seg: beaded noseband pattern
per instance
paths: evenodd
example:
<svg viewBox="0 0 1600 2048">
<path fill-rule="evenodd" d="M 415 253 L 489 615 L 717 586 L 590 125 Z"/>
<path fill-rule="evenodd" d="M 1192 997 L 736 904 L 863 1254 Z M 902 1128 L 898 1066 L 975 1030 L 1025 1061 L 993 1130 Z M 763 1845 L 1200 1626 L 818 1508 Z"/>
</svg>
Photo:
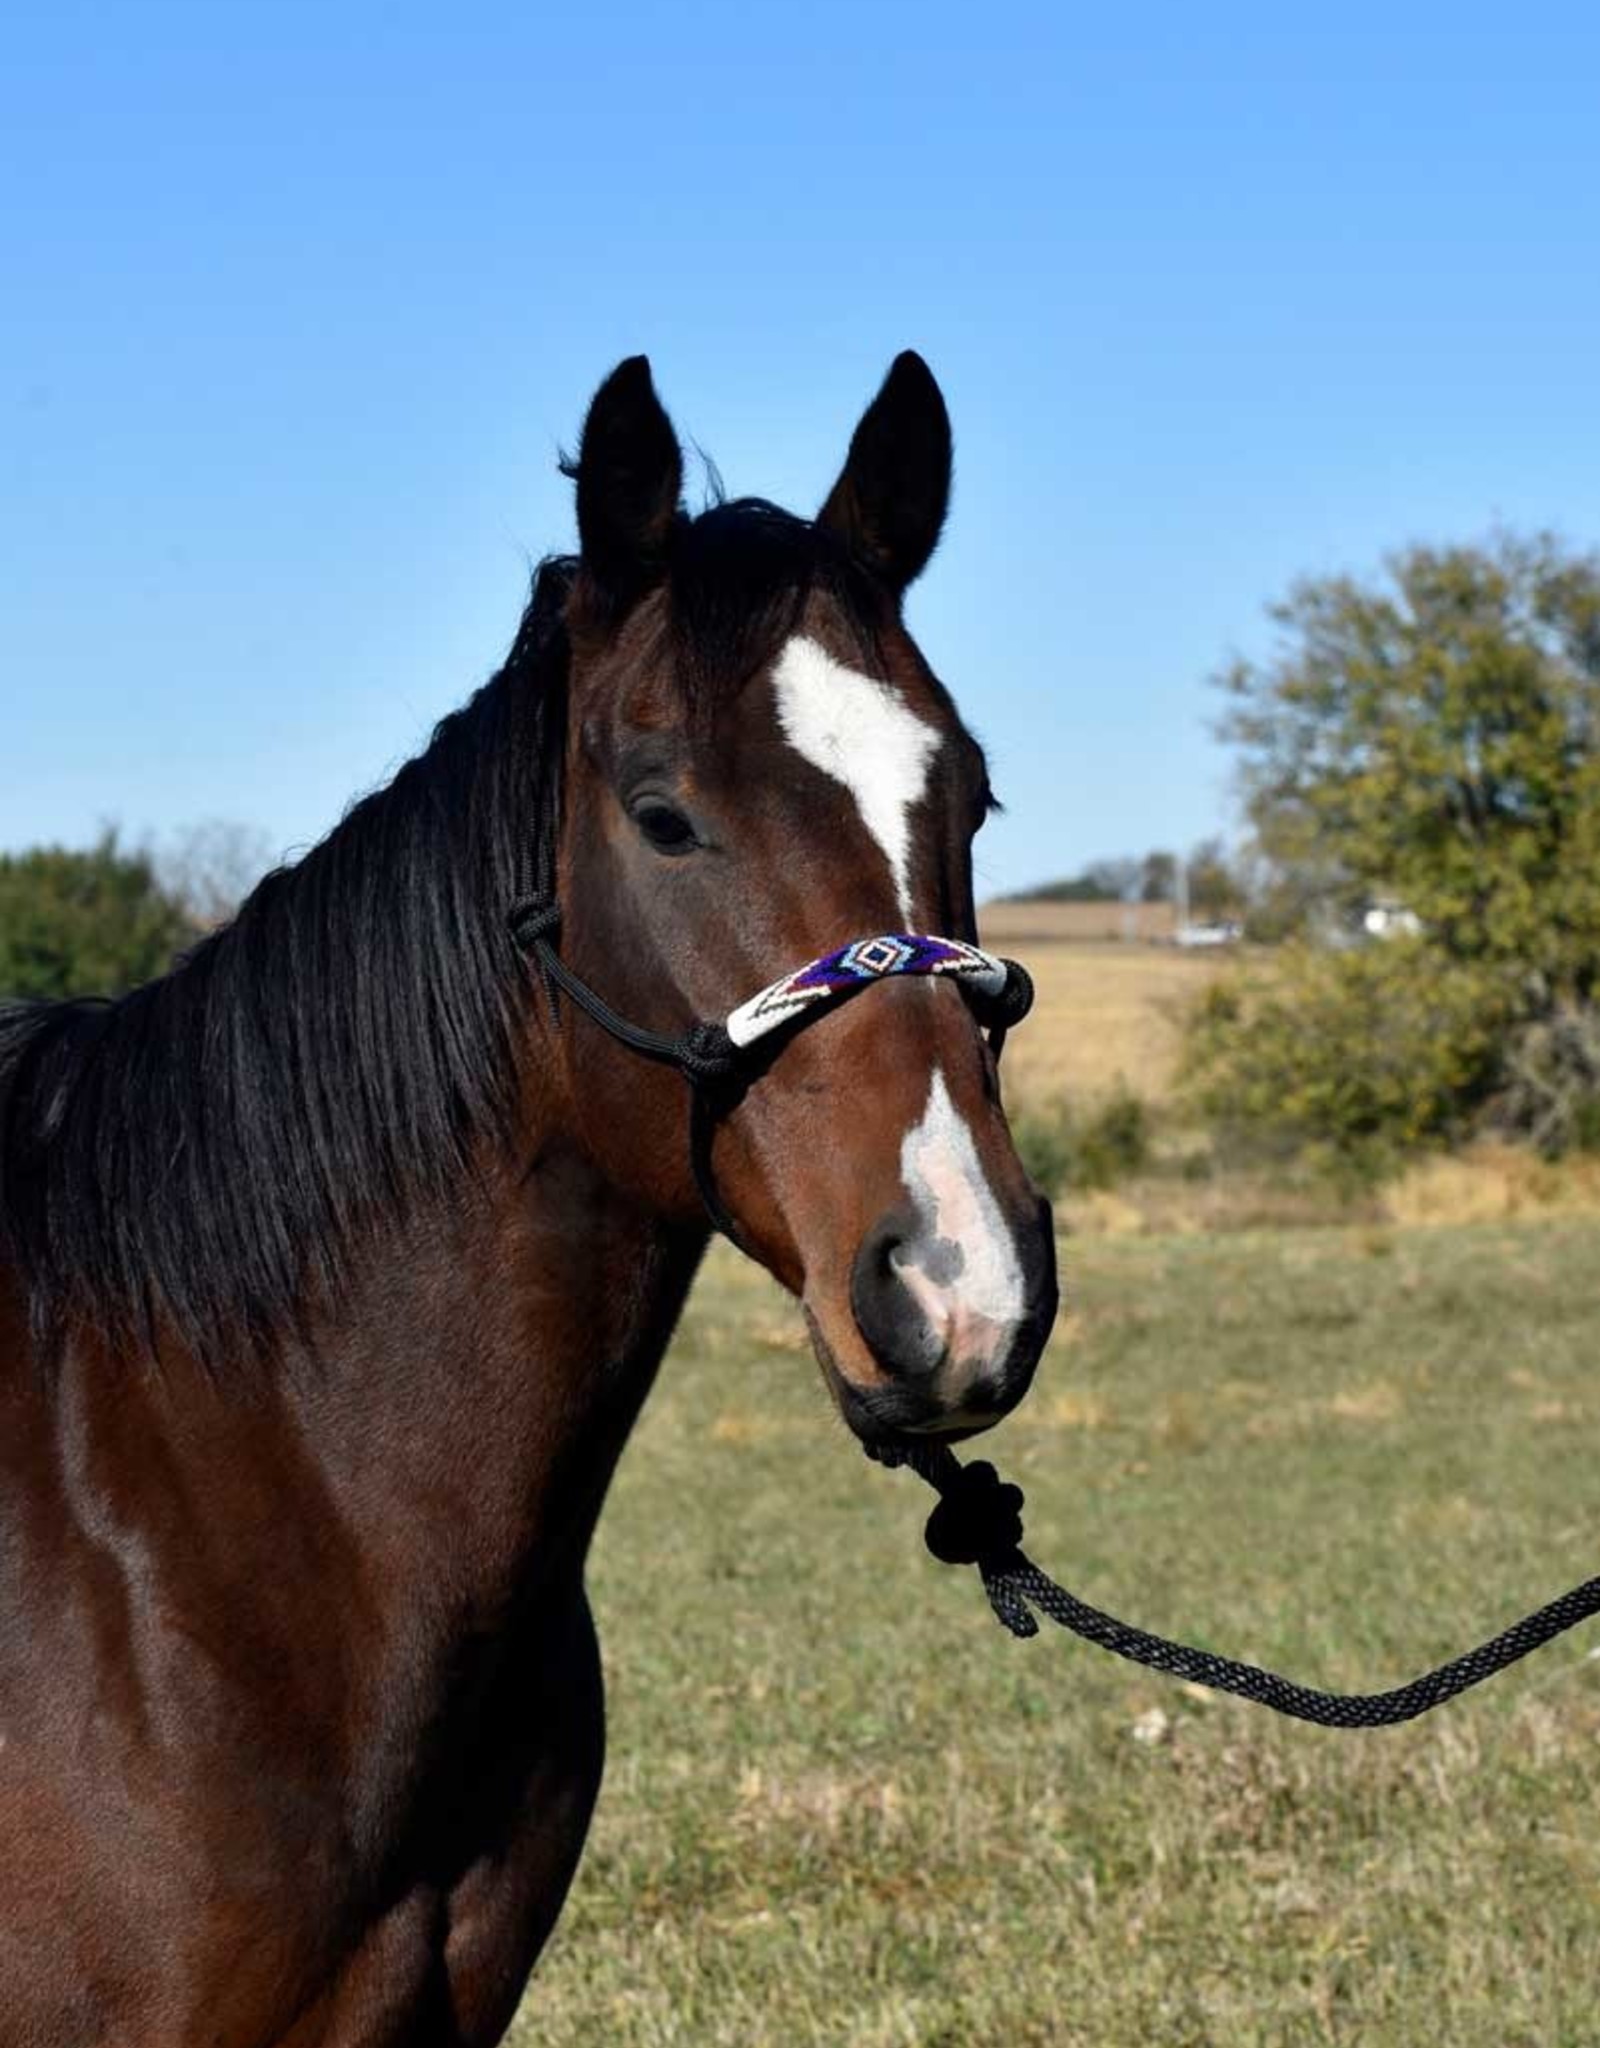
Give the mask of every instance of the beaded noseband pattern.
<svg viewBox="0 0 1600 2048">
<path fill-rule="evenodd" d="M 746 1048 L 813 1006 L 853 992 L 864 984 L 896 976 L 951 976 L 970 983 L 983 995 L 997 998 L 1004 991 L 1011 970 L 1006 962 L 970 943 L 937 935 L 896 933 L 857 939 L 818 958 L 775 981 L 729 1013 L 724 1026 L 735 1047 Z"/>
</svg>

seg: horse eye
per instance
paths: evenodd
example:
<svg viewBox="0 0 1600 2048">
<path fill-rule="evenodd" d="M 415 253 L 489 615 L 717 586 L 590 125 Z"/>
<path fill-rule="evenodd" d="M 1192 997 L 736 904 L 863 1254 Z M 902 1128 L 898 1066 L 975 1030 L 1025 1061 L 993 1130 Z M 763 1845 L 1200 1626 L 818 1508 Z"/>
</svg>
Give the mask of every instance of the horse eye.
<svg viewBox="0 0 1600 2048">
<path fill-rule="evenodd" d="M 692 850 L 698 843 L 694 828 L 688 819 L 669 805 L 656 799 L 638 805 L 633 814 L 636 824 L 650 844 L 664 854 L 681 854 Z"/>
</svg>

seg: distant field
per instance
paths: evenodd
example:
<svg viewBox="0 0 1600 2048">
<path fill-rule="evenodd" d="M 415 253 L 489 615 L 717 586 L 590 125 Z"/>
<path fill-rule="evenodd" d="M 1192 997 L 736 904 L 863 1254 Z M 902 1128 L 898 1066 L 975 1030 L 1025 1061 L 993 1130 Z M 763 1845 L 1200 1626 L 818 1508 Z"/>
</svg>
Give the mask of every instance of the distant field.
<svg viewBox="0 0 1600 2048">
<path fill-rule="evenodd" d="M 1170 1093 L 1180 1046 L 1180 1019 L 1186 1006 L 1228 965 L 1228 954 L 1185 952 L 1169 945 L 1084 938 L 1082 911 L 1100 912 L 1101 906 L 1024 903 L 987 906 L 980 914 L 980 934 L 988 945 L 1021 958 L 1034 976 L 1039 1001 L 1033 1014 L 1009 1041 L 1005 1056 L 1008 1100 L 1020 1105 L 1059 1093 L 1084 1098 L 1104 1094 L 1120 1080 L 1154 1102 Z M 1168 906 L 1142 906 L 1147 911 L 1168 910 Z"/>
<path fill-rule="evenodd" d="M 1415 1728 L 1362 1736 L 1301 1729 L 1138 1672 L 1058 1636 L 1013 1644 L 991 1620 L 972 1575 L 935 1566 L 921 1549 L 922 1489 L 867 1465 L 828 1412 L 791 1305 L 722 1246 L 709 1263 L 603 1520 L 592 1577 L 612 1700 L 611 1760 L 590 1851 L 513 2040 L 526 2048 L 1293 2048 L 1309 2043 L 1418 2048 L 1575 2048 L 1600 2042 L 1600 1668 L 1596 1625 Z M 1030 1546 L 1045 1566 L 1131 1618 L 1341 1686 L 1393 1683 L 1596 1569 L 1600 1223 L 1557 1223 L 1067 1243 L 1070 1306 L 1028 1405 L 991 1440 L 995 1459 L 1028 1488 Z"/>
<path fill-rule="evenodd" d="M 1023 959 L 1036 980 L 1036 1009 L 1008 1042 L 1004 1057 L 1005 1097 L 1013 1113 L 1065 1096 L 1081 1107 L 1123 1082 L 1158 1109 L 1171 1098 L 1181 1050 L 1183 1017 L 1198 995 L 1218 977 L 1237 970 L 1241 956 L 1231 951 L 1186 952 L 1166 944 L 1093 941 L 1071 935 L 1082 906 L 1023 903 L 986 906 L 978 916 L 984 941 Z M 1600 1211 L 1600 1160 L 1580 1155 L 1554 1164 L 1505 1145 L 1481 1144 L 1460 1155 L 1419 1159 L 1396 1180 L 1360 1199 L 1361 1212 L 1371 1220 L 1436 1224 Z M 1078 1232 L 1192 1232 L 1276 1224 L 1324 1223 L 1348 1212 L 1348 1198 L 1330 1185 L 1286 1187 L 1278 1174 L 1238 1171 L 1191 1183 L 1168 1174 L 1149 1175 L 1106 1194 L 1069 1195 L 1057 1208 Z M 1247 957 L 1254 972 L 1271 958 L 1257 950 Z"/>
<path fill-rule="evenodd" d="M 1070 943 L 1109 941 L 1170 941 L 1177 927 L 1173 905 L 1161 903 L 1127 905 L 1113 902 L 1063 903 L 1024 899 L 985 905 L 979 914 L 981 927 L 993 938 L 1019 942 Z"/>
</svg>

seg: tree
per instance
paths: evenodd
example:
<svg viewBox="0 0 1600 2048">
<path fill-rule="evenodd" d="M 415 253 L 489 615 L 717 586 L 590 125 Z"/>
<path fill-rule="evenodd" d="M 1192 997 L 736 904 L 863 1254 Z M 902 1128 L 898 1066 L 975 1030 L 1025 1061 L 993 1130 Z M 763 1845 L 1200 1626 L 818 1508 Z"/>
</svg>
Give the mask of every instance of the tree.
<svg viewBox="0 0 1600 2048">
<path fill-rule="evenodd" d="M 1148 893 L 1152 872 L 1159 872 L 1159 862 L 1172 863 L 1172 855 L 1152 854 L 1140 860 L 1127 856 L 1097 859 L 1077 874 L 1027 889 L 1020 900 L 1104 903 L 1110 901 L 1126 902 L 1160 900 Z"/>
<path fill-rule="evenodd" d="M 1029 887 L 1013 900 L 1035 900 L 1049 902 L 1099 902 L 1104 900 L 1104 890 L 1087 874 L 1081 874 Z"/>
<path fill-rule="evenodd" d="M 1562 1133 L 1594 1129 L 1591 1021 L 1600 992 L 1600 557 L 1566 551 L 1553 538 L 1498 535 L 1484 546 L 1411 547 L 1390 558 L 1380 584 L 1337 578 L 1303 581 L 1271 613 L 1281 639 L 1269 660 L 1236 662 L 1221 679 L 1233 702 L 1221 730 L 1239 745 L 1248 813 L 1270 878 L 1263 902 L 1284 929 L 1357 932 L 1363 911 L 1379 902 L 1403 909 L 1416 929 L 1404 944 L 1332 953 L 1309 944 L 1286 951 L 1271 984 L 1224 992 L 1205 1006 L 1190 1040 L 1191 1073 L 1211 1114 L 1239 1128 L 1274 1126 L 1348 1151 L 1456 1135 L 1491 1105 L 1553 1147 L 1549 1101 L 1560 1101 Z M 1544 1102 L 1539 1130 L 1514 1105 Z"/>
<path fill-rule="evenodd" d="M 200 930 L 207 931 L 231 919 L 247 895 L 274 862 L 271 843 L 260 829 L 223 819 L 210 819 L 181 831 L 161 855 L 157 868 L 161 885 Z"/>
<path fill-rule="evenodd" d="M 1140 894 L 1143 864 L 1134 857 L 1123 856 L 1094 861 L 1085 871 L 1084 878 L 1094 890 L 1096 900 L 1137 901 Z"/>
<path fill-rule="evenodd" d="M 1172 852 L 1164 850 L 1152 850 L 1145 855 L 1141 864 L 1140 897 L 1144 903 L 1173 902 L 1176 892 L 1177 858 Z"/>
<path fill-rule="evenodd" d="M 142 851 L 124 851 L 114 829 L 107 829 L 91 849 L 44 847 L 0 856 L 0 998 L 117 993 L 167 969 L 175 952 L 195 938 L 195 927 L 157 879 L 150 856 Z"/>
<path fill-rule="evenodd" d="M 1243 901 L 1243 888 L 1230 863 L 1222 839 L 1211 837 L 1197 843 L 1190 852 L 1187 862 L 1188 901 L 1192 912 L 1202 919 L 1217 920 L 1238 912 Z"/>
<path fill-rule="evenodd" d="M 1270 612 L 1284 639 L 1266 663 L 1236 662 L 1220 679 L 1234 701 L 1221 730 L 1241 747 L 1248 812 L 1263 853 L 1293 881 L 1303 902 L 1351 921 L 1377 897 L 1400 902 L 1417 916 L 1432 945 L 1455 961 L 1490 964 L 1531 984 L 1535 1004 L 1566 993 L 1588 1001 L 1600 980 L 1600 557 L 1566 552 L 1553 538 L 1498 535 L 1486 547 L 1409 548 L 1390 558 L 1386 583 L 1370 588 L 1346 578 L 1304 581 Z"/>
</svg>

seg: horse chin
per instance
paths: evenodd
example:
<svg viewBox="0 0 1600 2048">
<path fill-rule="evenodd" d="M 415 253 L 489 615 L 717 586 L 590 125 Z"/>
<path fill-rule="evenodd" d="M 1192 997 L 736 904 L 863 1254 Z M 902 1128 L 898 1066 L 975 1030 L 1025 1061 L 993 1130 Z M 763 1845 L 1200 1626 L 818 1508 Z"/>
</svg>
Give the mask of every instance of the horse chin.
<svg viewBox="0 0 1600 2048">
<path fill-rule="evenodd" d="M 901 1382 L 881 1377 L 867 1384 L 853 1378 L 842 1369 L 835 1350 L 812 1307 L 804 1305 L 804 1312 L 814 1351 L 826 1385 L 844 1422 L 867 1450 L 880 1451 L 933 1441 L 952 1445 L 981 1434 L 1002 1420 L 1010 1407 L 951 1410 Z"/>
</svg>

